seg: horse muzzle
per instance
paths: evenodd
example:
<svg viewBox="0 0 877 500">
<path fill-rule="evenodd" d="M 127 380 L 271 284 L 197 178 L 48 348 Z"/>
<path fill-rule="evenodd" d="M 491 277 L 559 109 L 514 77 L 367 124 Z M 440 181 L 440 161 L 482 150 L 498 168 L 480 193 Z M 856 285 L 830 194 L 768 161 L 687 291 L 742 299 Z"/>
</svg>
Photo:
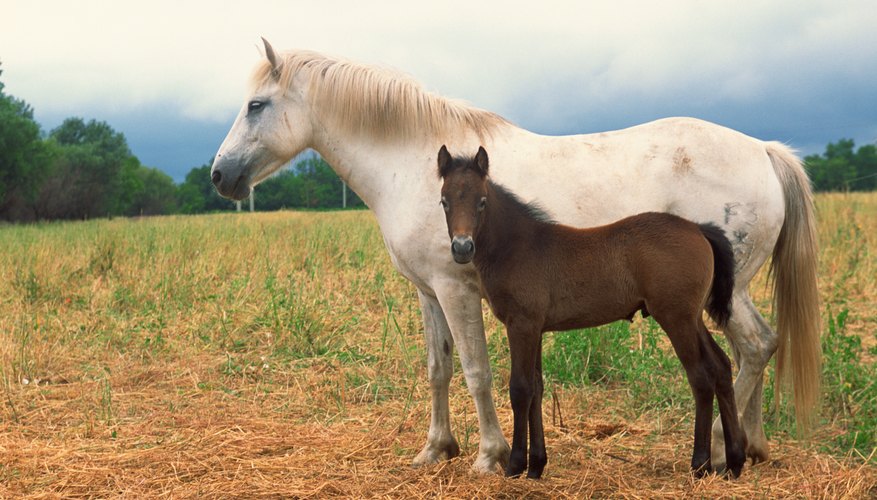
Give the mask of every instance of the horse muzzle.
<svg viewBox="0 0 877 500">
<path fill-rule="evenodd" d="M 249 179 L 243 172 L 246 169 L 237 168 L 228 161 L 222 156 L 218 156 L 214 162 L 211 172 L 211 180 L 218 193 L 222 196 L 234 200 L 242 200 L 246 198 L 250 195 L 251 189 Z"/>
<path fill-rule="evenodd" d="M 475 252 L 475 245 L 473 239 L 468 236 L 455 236 L 452 241 L 451 247 L 452 255 L 456 263 L 461 264 L 465 264 L 471 262 Z"/>
</svg>

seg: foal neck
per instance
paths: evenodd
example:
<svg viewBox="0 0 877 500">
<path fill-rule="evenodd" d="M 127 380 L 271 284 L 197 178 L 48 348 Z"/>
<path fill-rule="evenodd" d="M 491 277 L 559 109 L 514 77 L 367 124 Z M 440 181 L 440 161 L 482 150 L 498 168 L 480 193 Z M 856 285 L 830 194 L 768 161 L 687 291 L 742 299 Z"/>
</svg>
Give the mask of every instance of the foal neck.
<svg viewBox="0 0 877 500">
<path fill-rule="evenodd" d="M 476 239 L 476 259 L 480 254 L 483 258 L 495 261 L 494 256 L 499 255 L 506 256 L 518 249 L 527 249 L 531 247 L 532 240 L 539 235 L 543 234 L 545 228 L 554 225 L 554 221 L 537 205 L 533 203 L 525 203 L 516 195 L 500 185 L 488 180 L 487 199 L 487 204 L 481 228 Z"/>
</svg>

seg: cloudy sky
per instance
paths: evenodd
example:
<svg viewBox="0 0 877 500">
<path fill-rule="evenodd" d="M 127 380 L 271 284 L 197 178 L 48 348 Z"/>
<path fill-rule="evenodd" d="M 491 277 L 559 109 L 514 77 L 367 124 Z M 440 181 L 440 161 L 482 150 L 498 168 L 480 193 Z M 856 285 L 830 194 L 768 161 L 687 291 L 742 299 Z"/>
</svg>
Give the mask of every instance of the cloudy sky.
<svg viewBox="0 0 877 500">
<path fill-rule="evenodd" d="M 666 116 L 687 115 L 718 122 L 759 138 L 784 141 L 806 154 L 822 152 L 826 143 L 850 137 L 860 145 L 877 141 L 877 12 L 873 0 L 715 0 L 665 0 L 661 2 L 620 0 L 540 1 L 316 1 L 17 1 L 0 0 L 0 55 L 6 92 L 28 101 L 45 132 L 72 116 L 102 120 L 125 134 L 134 153 L 145 164 L 163 169 L 179 182 L 190 169 L 210 161 L 243 102 L 248 74 L 259 57 L 259 36 L 265 36 L 277 49 L 304 48 L 400 70 L 415 77 L 429 90 L 494 111 L 525 128 L 545 134 L 585 133 L 620 128 Z"/>
</svg>

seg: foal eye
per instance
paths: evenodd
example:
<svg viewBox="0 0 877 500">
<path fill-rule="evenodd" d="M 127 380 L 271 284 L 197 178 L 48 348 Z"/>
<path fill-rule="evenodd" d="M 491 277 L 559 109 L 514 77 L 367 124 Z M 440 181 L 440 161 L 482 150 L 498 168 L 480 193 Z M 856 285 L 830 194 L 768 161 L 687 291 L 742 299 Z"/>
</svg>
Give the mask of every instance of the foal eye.
<svg viewBox="0 0 877 500">
<path fill-rule="evenodd" d="M 440 204 L 444 210 L 444 211 L 448 212 L 449 208 L 448 204 L 445 198 L 443 198 L 440 200 Z"/>
<path fill-rule="evenodd" d="M 487 201 L 486 197 L 482 197 L 478 205 L 478 210 L 481 211 L 485 209 L 487 205 Z"/>
</svg>

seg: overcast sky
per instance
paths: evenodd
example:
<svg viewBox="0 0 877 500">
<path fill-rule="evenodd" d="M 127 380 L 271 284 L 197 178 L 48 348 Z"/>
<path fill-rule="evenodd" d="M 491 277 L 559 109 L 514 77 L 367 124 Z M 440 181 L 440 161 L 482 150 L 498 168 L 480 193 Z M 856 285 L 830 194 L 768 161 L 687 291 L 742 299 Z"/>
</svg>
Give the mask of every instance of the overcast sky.
<svg viewBox="0 0 877 500">
<path fill-rule="evenodd" d="M 418 79 L 426 89 L 494 111 L 525 128 L 547 134 L 585 133 L 620 128 L 667 116 L 688 115 L 714 121 L 762 139 L 785 141 L 805 154 L 822 152 L 826 143 L 850 137 L 859 145 L 877 141 L 877 8 L 873 0 L 707 1 L 488 1 L 262 1 L 0 1 L 0 55 L 6 92 L 29 102 L 45 132 L 71 116 L 105 121 L 126 136 L 132 149 L 145 165 L 162 168 L 179 182 L 190 169 L 210 161 L 243 102 L 248 74 L 259 58 L 258 37 L 265 36 L 277 49 L 304 48 L 400 70 Z"/>
</svg>

